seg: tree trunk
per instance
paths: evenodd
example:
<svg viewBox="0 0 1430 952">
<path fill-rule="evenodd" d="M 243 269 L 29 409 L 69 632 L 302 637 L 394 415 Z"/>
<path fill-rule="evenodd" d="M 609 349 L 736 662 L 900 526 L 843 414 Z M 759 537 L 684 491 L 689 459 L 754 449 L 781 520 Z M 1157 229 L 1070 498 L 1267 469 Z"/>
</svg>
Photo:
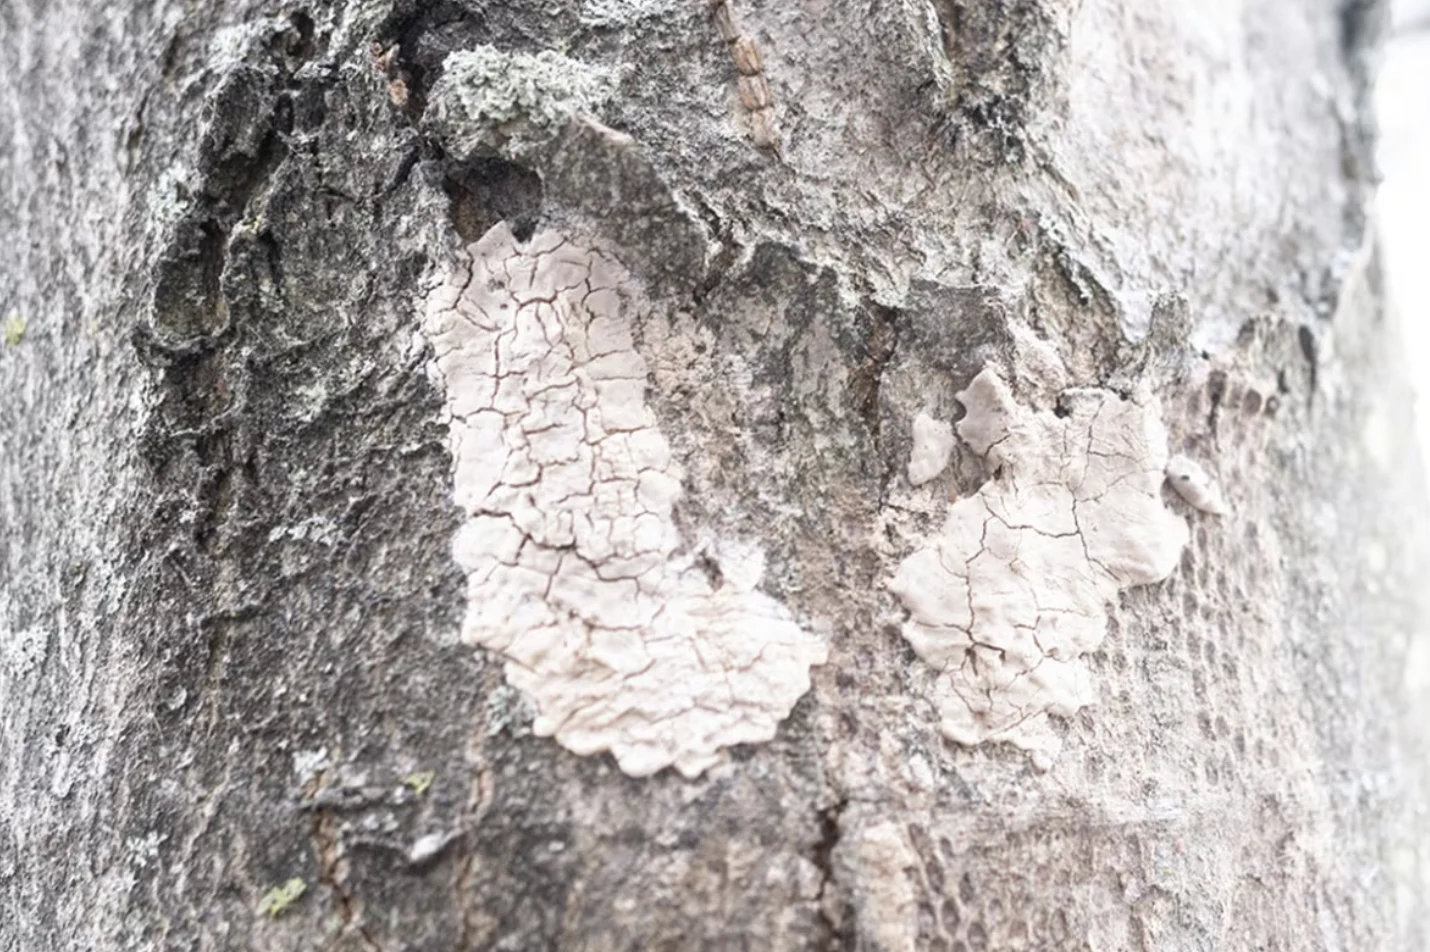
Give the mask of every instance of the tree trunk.
<svg viewBox="0 0 1430 952">
<path fill-rule="evenodd" d="M 332 3 L 13 0 L 0 5 L 0 185 L 0 935 L 0 949 L 48 949 L 1281 949 L 1425 949 L 1424 500 L 1393 328 L 1384 320 L 1373 227 L 1369 61 L 1381 15 L 1373 2 L 1192 3 L 741 0 L 336 0 Z"/>
</svg>

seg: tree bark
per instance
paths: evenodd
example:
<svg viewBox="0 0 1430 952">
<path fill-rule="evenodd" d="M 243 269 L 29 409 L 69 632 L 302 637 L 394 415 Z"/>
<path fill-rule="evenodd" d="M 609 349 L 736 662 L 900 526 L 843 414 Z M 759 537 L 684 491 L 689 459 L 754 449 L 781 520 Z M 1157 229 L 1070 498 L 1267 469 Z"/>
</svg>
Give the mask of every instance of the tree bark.
<svg viewBox="0 0 1430 952">
<path fill-rule="evenodd" d="M 1382 300 L 1373 223 L 1369 82 L 1381 11 L 1372 1 L 1236 3 L 902 0 L 864 5 L 764 0 L 336 0 L 332 3 L 18 0 L 1 5 L 0 404 L 0 949 L 1425 949 L 1425 505 L 1408 395 Z"/>
</svg>

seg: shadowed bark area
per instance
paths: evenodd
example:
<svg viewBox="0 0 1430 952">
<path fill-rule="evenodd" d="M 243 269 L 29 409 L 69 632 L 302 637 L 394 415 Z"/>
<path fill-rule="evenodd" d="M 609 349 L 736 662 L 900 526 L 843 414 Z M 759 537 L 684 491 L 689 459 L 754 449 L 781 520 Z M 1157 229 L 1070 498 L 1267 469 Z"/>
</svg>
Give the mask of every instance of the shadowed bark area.
<svg viewBox="0 0 1430 952">
<path fill-rule="evenodd" d="M 1384 316 L 1374 233 L 1368 80 L 1381 14 L 1375 3 L 1308 0 L 1242 5 L 1046 0 L 872 4 L 674 0 L 220 2 L 16 0 L 0 10 L 0 675 L 0 949 L 829 949 L 1423 949 L 1425 763 L 1425 505 L 1394 330 Z M 453 400 L 425 308 L 469 248 L 500 226 L 520 245 L 562 235 L 619 263 L 646 411 L 683 478 L 670 515 L 682 570 L 716 593 L 736 584 L 729 546 L 759 552 L 758 595 L 828 649 L 772 741 L 728 747 L 699 775 L 626 776 L 609 752 L 578 756 L 548 736 L 535 701 L 507 681 L 512 656 L 471 631 L 468 583 L 452 547 L 472 511 L 454 499 Z M 949 739 L 939 663 L 906 642 L 907 604 L 889 587 L 901 562 L 937 540 L 955 502 L 1026 491 L 990 447 L 957 440 L 946 469 L 913 487 L 905 475 L 918 414 L 957 427 L 968 408 L 957 396 L 991 368 L 1026 413 L 1064 420 L 1088 392 L 1156 408 L 1170 454 L 1193 460 L 1220 483 L 1226 514 L 1203 513 L 1161 490 L 1190 537 L 1171 576 L 1117 591 L 1100 644 L 1077 654 L 1097 703 L 1042 713 L 1057 756 L 1033 759 L 1003 736 Z M 1005 648 L 978 644 L 955 663 L 1001 665 Z"/>
</svg>

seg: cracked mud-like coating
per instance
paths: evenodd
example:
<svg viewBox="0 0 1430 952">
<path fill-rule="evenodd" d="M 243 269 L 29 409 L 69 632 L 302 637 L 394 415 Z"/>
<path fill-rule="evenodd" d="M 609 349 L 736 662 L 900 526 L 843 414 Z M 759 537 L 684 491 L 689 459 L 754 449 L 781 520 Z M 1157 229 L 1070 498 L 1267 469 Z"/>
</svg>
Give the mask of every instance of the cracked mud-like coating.
<svg viewBox="0 0 1430 952">
<path fill-rule="evenodd" d="M 533 729 L 581 755 L 610 750 L 626 773 L 644 776 L 671 765 L 693 777 L 717 761 L 721 747 L 768 740 L 809 684 L 808 668 L 825 660 L 823 642 L 800 628 L 780 603 L 755 590 L 764 569 L 760 553 L 725 541 L 707 554 L 720 568 L 718 582 L 683 547 L 672 515 L 683 475 L 644 400 L 647 367 L 631 341 L 631 279 L 612 257 L 547 231 L 521 247 L 503 224 L 470 247 L 468 260 L 428 298 L 425 329 L 435 348 L 435 369 L 445 385 L 456 500 L 469 517 L 454 540 L 454 558 L 467 574 L 469 602 L 463 638 L 503 655 L 507 679 L 533 698 L 540 712 Z"/>
<path fill-rule="evenodd" d="M 1122 588 L 1159 581 L 1171 574 L 1188 539 L 1187 525 L 1160 502 L 1168 440 L 1152 397 L 1125 399 L 1108 390 L 1089 388 L 1064 391 L 1057 411 L 1037 412 L 1020 407 L 998 373 L 986 368 L 958 397 L 968 411 L 957 432 L 983 459 L 993 477 L 975 494 L 950 504 L 943 529 L 928 545 L 903 560 L 890 584 L 911 615 L 902 632 L 921 658 L 940 672 L 934 688 L 944 735 L 966 746 L 1001 739 L 1033 752 L 1036 765 L 1048 767 L 1062 746 L 1047 716 L 1068 716 L 1097 698 L 1081 655 L 1096 649 L 1105 636 L 1107 605 Z"/>
</svg>

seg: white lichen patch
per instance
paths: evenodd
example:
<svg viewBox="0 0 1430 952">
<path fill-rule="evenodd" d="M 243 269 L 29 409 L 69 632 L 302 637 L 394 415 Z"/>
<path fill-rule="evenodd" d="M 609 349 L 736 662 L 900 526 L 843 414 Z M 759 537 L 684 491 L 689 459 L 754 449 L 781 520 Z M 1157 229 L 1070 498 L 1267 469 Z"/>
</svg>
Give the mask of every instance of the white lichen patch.
<svg viewBox="0 0 1430 952">
<path fill-rule="evenodd" d="M 1226 515 L 1226 506 L 1217 483 L 1200 464 L 1178 453 L 1169 460 L 1165 469 L 1166 479 L 1179 496 L 1190 505 L 1201 511 L 1217 515 Z"/>
<path fill-rule="evenodd" d="M 1189 536 L 1185 522 L 1163 507 L 1160 495 L 1167 458 L 1167 437 L 1151 395 L 1126 400 L 1102 388 L 1064 390 L 1056 412 L 1022 408 L 997 373 L 985 368 L 958 397 L 968 412 L 956 427 L 961 438 L 983 458 L 991 477 L 976 494 L 951 503 L 941 533 L 901 563 L 890 585 L 910 613 L 903 634 L 921 658 L 939 672 L 933 689 L 945 736 L 967 745 L 1006 740 L 1034 753 L 1035 764 L 1047 768 L 1062 746 L 1048 715 L 1068 716 L 1096 700 L 1083 655 L 1099 647 L 1107 625 L 1107 605 L 1122 588 L 1159 581 L 1171 573 Z"/>
<path fill-rule="evenodd" d="M 825 660 L 826 648 L 773 599 L 756 590 L 764 565 L 756 550 L 732 540 L 708 553 L 721 568 L 718 586 L 682 547 L 672 510 L 682 493 L 682 473 L 645 402 L 647 369 L 631 338 L 636 301 L 629 276 L 609 254 L 546 232 L 520 247 L 507 226 L 500 224 L 472 246 L 456 274 L 429 295 L 424 328 L 435 349 L 435 371 L 445 386 L 456 501 L 468 515 L 454 542 L 454 557 L 469 579 L 464 639 L 503 655 L 507 679 L 533 699 L 539 711 L 533 729 L 582 755 L 610 750 L 628 775 L 648 775 L 670 765 L 693 777 L 717 761 L 721 747 L 768 740 L 809 684 L 808 668 Z"/>
<path fill-rule="evenodd" d="M 952 424 L 932 418 L 927 413 L 919 412 L 912 423 L 912 436 L 913 442 L 907 473 L 910 485 L 919 486 L 937 477 L 947 467 L 955 442 Z"/>
<path fill-rule="evenodd" d="M 427 119 L 461 155 L 499 152 L 518 158 L 528 157 L 557 136 L 571 117 L 582 113 L 598 117 L 601 107 L 614 93 L 619 77 L 610 70 L 575 60 L 548 49 L 534 54 L 504 52 L 488 45 L 449 54 L 443 62 L 443 72 L 431 91 Z"/>
</svg>

